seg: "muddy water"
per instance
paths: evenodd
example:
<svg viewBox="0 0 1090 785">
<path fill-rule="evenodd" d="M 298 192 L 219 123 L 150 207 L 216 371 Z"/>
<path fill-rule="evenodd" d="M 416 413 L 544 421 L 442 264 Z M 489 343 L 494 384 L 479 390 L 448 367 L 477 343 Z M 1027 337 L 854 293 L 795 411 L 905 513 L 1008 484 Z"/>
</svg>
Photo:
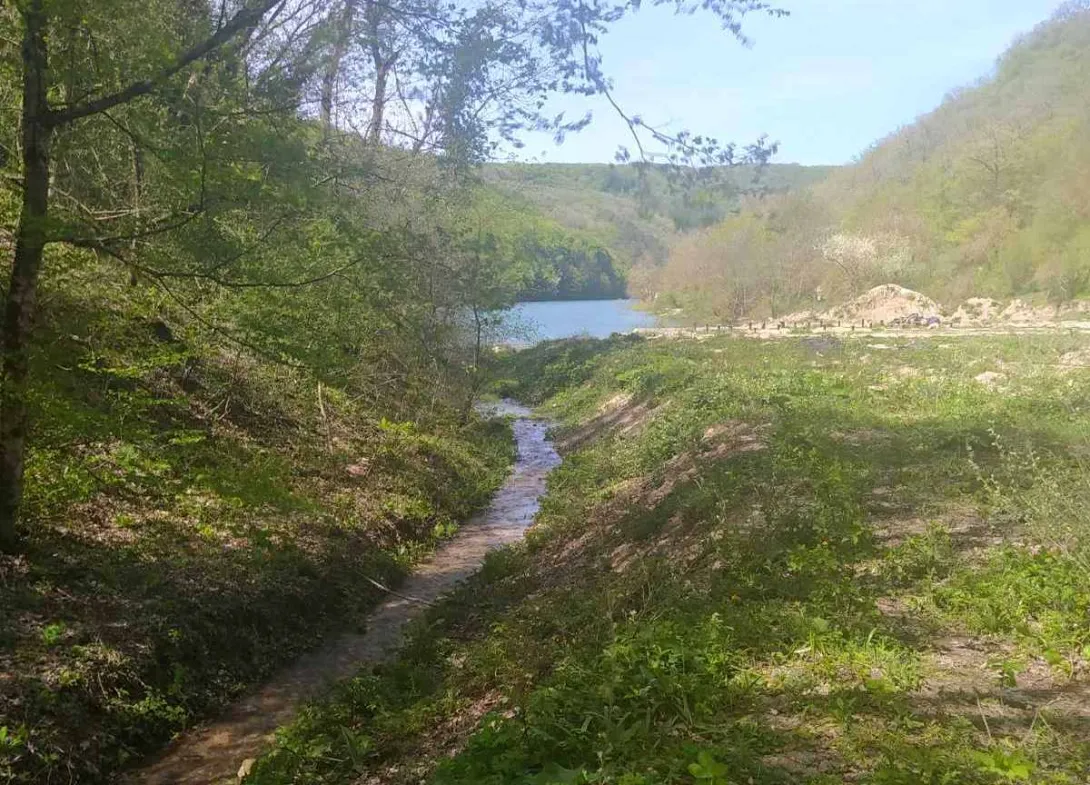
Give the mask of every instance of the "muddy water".
<svg viewBox="0 0 1090 785">
<path fill-rule="evenodd" d="M 560 463 L 560 457 L 546 437 L 547 423 L 531 419 L 529 410 L 511 402 L 488 405 L 488 411 L 494 415 L 515 417 L 513 428 L 519 451 L 514 468 L 488 508 L 469 521 L 428 559 L 369 616 L 364 633 L 345 636 L 324 648 L 305 657 L 228 710 L 219 720 L 184 735 L 156 762 L 132 775 L 127 782 L 151 785 L 206 785 L 210 783 L 235 782 L 241 766 L 259 755 L 277 727 L 290 722 L 298 706 L 332 682 L 351 676 L 364 666 L 390 658 L 399 647 L 407 623 L 421 614 L 426 607 L 478 569 L 489 551 L 520 539 L 532 522 L 550 470 Z"/>
</svg>

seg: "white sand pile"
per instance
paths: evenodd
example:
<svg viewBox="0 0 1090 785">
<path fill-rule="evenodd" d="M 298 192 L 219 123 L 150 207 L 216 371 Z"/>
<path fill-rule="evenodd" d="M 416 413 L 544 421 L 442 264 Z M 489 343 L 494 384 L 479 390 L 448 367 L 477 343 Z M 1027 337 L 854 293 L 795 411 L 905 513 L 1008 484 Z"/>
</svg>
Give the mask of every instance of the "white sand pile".
<svg viewBox="0 0 1090 785">
<path fill-rule="evenodd" d="M 1055 321 L 1057 317 L 1057 311 L 1055 307 L 1051 306 L 1034 307 L 1020 299 L 1013 299 L 1000 314 L 1000 319 L 1012 323 L 1040 324 Z"/>
<path fill-rule="evenodd" d="M 801 325 L 810 322 L 816 322 L 822 317 L 809 309 L 789 314 L 779 319 L 773 319 L 772 321 L 777 323 L 781 322 L 790 326 Z"/>
<path fill-rule="evenodd" d="M 952 324 L 963 326 L 972 326 L 988 324 L 996 320 L 1003 308 L 1002 303 L 991 298 L 981 297 L 971 297 L 961 304 L 950 319 Z"/>
<path fill-rule="evenodd" d="M 920 320 L 926 320 L 933 317 L 941 318 L 941 309 L 937 303 L 921 293 L 893 284 L 884 284 L 876 287 L 848 302 L 826 312 L 822 317 L 828 321 L 836 320 L 857 321 L 864 320 L 868 323 L 890 323 L 895 320 L 916 317 Z"/>
<path fill-rule="evenodd" d="M 974 377 L 975 381 L 987 387 L 997 387 L 1006 380 L 1006 376 L 1001 373 L 993 371 L 987 371 L 981 373 Z"/>
</svg>

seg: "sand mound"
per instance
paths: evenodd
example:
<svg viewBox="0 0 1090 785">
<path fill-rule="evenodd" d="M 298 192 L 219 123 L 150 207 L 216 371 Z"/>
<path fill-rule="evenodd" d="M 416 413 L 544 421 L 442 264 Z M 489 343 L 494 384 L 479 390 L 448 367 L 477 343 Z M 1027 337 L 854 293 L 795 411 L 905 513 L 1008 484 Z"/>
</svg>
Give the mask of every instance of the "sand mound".
<svg viewBox="0 0 1090 785">
<path fill-rule="evenodd" d="M 987 387 L 997 387 L 1006 380 L 1006 376 L 1001 373 L 993 371 L 987 371 L 981 373 L 974 377 L 975 381 Z"/>
<path fill-rule="evenodd" d="M 812 310 L 804 310 L 789 314 L 779 319 L 773 319 L 774 322 L 781 322 L 786 325 L 791 326 L 800 325 L 814 321 L 819 321 L 821 317 Z"/>
<path fill-rule="evenodd" d="M 1080 317 L 1084 316 L 1090 312 L 1090 300 L 1077 300 L 1067 303 L 1062 310 L 1062 314 L 1069 314 L 1073 316 Z"/>
<path fill-rule="evenodd" d="M 1038 324 L 1052 322 L 1057 319 L 1057 309 L 1051 306 L 1037 307 L 1032 306 L 1020 299 L 1013 299 L 999 316 L 1002 320 L 1012 323 L 1025 323 Z"/>
<path fill-rule="evenodd" d="M 869 323 L 890 323 L 896 320 L 909 320 L 923 322 L 933 318 L 941 318 L 941 307 L 934 301 L 920 293 L 894 284 L 885 284 L 874 288 L 854 299 L 825 313 L 822 318 L 829 320 L 865 321 Z"/>
<path fill-rule="evenodd" d="M 998 318 L 1003 307 L 999 301 L 984 297 L 971 297 L 961 304 L 951 318 L 951 322 L 956 325 L 979 325 L 991 323 Z"/>
</svg>

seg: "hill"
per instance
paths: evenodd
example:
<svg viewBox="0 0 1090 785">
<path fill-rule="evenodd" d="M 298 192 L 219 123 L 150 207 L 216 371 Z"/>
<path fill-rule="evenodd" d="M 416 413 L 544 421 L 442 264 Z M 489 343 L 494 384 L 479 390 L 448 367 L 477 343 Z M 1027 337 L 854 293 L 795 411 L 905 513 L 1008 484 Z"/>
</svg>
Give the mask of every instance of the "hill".
<svg viewBox="0 0 1090 785">
<path fill-rule="evenodd" d="M 656 284 L 661 306 L 679 306 L 694 314 L 724 318 L 746 314 L 778 315 L 788 309 L 811 308 L 853 297 L 877 284 L 894 283 L 916 289 L 950 306 L 972 295 L 1063 302 L 1090 294 L 1090 106 L 1085 87 L 1090 76 L 1090 10 L 1085 2 L 1068 4 L 1046 22 L 1017 41 L 999 60 L 991 77 L 953 93 L 933 112 L 875 144 L 853 164 L 810 188 L 782 196 L 750 198 L 742 212 L 676 245 Z"/>
<path fill-rule="evenodd" d="M 617 255 L 622 265 L 641 264 L 655 266 L 666 261 L 671 243 L 680 235 L 715 223 L 740 206 L 746 194 L 780 194 L 819 182 L 837 168 L 791 164 L 771 164 L 764 167 L 743 166 L 717 169 L 704 182 L 686 186 L 671 178 L 669 168 L 656 166 L 640 169 L 635 165 L 599 164 L 494 164 L 484 167 L 483 178 L 488 184 L 527 203 L 561 225 L 597 238 Z"/>
<path fill-rule="evenodd" d="M 491 305 L 501 307 L 515 301 L 619 298 L 625 295 L 630 264 L 601 233 L 562 224 L 529 201 L 485 183 L 472 191 L 468 220 L 462 222 L 469 234 L 480 233 L 480 251 L 488 257 L 503 295 Z"/>
</svg>

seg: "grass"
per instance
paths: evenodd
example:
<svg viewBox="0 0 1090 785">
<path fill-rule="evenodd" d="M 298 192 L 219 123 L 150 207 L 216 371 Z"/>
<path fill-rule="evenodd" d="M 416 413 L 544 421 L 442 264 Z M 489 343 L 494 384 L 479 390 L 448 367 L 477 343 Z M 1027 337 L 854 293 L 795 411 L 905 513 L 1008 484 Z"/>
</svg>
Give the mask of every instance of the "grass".
<svg viewBox="0 0 1090 785">
<path fill-rule="evenodd" d="M 428 613 L 399 661 L 361 674 L 280 733 L 278 745 L 254 770 L 255 783 L 429 782 L 437 785 L 743 783 L 1083 783 L 1090 768 L 1090 693 L 1086 686 L 1090 605 L 1085 567 L 1090 541 L 1084 464 L 1090 442 L 1090 373 L 1061 367 L 1058 358 L 1082 343 L 1072 336 L 957 340 L 791 340 L 763 343 L 724 338 L 678 342 L 627 339 L 558 342 L 511 356 L 498 389 L 535 403 L 558 421 L 557 440 L 569 450 L 553 476 L 535 528 L 524 545 L 495 555 L 471 584 Z M 975 379 L 987 369 L 1002 374 L 999 382 Z"/>
<path fill-rule="evenodd" d="M 468 419 L 438 403 L 430 417 L 392 421 L 395 406 L 378 412 L 353 400 L 346 392 L 298 369 L 260 359 L 234 345 L 227 348 L 184 319 L 166 326 L 142 294 L 93 268 L 85 280 L 47 289 L 44 325 L 37 338 L 32 391 L 35 425 L 27 467 L 26 554 L 0 560 L 0 779 L 11 782 L 101 782 L 124 769 L 330 635 L 357 628 L 380 595 L 361 575 L 396 583 L 418 556 L 490 497 L 513 457 L 507 426 Z"/>
</svg>

